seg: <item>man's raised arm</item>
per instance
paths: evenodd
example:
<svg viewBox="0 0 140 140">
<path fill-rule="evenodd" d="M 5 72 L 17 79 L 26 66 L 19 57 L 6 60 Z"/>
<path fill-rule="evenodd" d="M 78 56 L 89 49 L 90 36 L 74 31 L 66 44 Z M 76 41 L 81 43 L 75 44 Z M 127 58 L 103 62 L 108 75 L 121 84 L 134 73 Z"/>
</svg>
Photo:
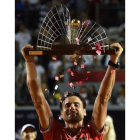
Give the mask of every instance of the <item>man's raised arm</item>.
<svg viewBox="0 0 140 140">
<path fill-rule="evenodd" d="M 116 68 L 114 66 L 110 66 L 110 64 L 107 69 L 106 73 L 101 83 L 101 85 L 96 99 L 95 102 L 93 110 L 93 114 L 92 115 L 94 119 L 95 124 L 98 130 L 102 130 L 101 129 L 103 126 L 104 125 L 107 113 L 107 108 L 108 100 L 110 99 L 113 87 L 115 82 Z M 114 47 L 118 48 L 118 51 L 114 54 L 116 55 L 110 55 L 110 61 L 115 64 L 117 64 L 118 59 L 123 50 L 123 49 L 119 43 L 115 43 L 111 45 L 110 46 L 110 47 Z"/>
<path fill-rule="evenodd" d="M 51 116 L 51 111 L 49 106 L 46 100 L 42 91 L 41 85 L 38 78 L 37 79 L 37 74 L 34 61 L 34 56 L 25 55 L 24 50 L 28 48 L 33 49 L 33 46 L 29 45 L 25 45 L 21 51 L 22 54 L 26 62 L 27 79 L 27 83 L 30 94 L 36 110 L 39 117 L 39 119 L 40 123 L 43 128 L 43 129 L 47 129 L 49 127 L 49 123 Z"/>
</svg>

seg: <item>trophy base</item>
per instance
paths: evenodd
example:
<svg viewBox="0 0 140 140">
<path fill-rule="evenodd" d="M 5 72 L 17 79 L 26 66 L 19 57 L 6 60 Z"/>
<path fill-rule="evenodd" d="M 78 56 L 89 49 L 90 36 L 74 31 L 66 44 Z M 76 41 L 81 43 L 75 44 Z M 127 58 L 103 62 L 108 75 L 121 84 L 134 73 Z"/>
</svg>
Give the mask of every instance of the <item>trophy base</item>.
<svg viewBox="0 0 140 140">
<path fill-rule="evenodd" d="M 40 45 L 39 48 L 33 49 L 26 49 L 25 52 L 26 55 L 72 55 L 76 53 L 78 55 L 99 55 L 96 53 L 96 49 L 91 48 L 89 45 L 80 45 L 68 44 L 64 45 L 53 45 L 51 49 L 49 48 L 48 50 L 46 46 L 46 48 L 44 47 L 43 49 Z M 101 52 L 100 56 L 101 55 L 108 55 L 112 54 L 111 55 L 115 54 L 116 50 L 117 49 L 106 47 L 108 48 L 101 47 L 102 49 L 100 50 Z"/>
</svg>

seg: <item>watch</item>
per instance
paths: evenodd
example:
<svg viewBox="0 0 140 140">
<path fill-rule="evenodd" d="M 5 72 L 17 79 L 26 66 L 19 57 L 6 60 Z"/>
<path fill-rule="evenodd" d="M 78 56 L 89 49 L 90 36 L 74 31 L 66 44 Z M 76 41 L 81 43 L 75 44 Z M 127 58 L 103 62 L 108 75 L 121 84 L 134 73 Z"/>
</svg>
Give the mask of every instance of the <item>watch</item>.
<svg viewBox="0 0 140 140">
<path fill-rule="evenodd" d="M 118 61 L 117 64 L 114 63 L 110 60 L 109 59 L 108 65 L 113 66 L 111 67 L 119 68 L 120 64 Z"/>
</svg>

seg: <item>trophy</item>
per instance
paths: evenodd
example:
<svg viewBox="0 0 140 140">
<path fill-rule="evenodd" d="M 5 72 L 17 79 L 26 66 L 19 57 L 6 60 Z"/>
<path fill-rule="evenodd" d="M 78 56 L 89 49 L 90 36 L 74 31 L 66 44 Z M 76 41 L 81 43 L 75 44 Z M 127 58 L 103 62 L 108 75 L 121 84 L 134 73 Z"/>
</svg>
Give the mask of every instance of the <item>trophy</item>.
<svg viewBox="0 0 140 140">
<path fill-rule="evenodd" d="M 68 9 L 65 5 L 61 4 L 57 4 L 49 11 L 43 21 L 39 31 L 37 40 L 37 44 L 36 48 L 32 49 L 33 50 L 28 49 L 24 52 L 28 55 L 68 55 L 76 53 L 80 55 L 97 55 L 102 55 L 115 54 L 116 50 L 117 49 L 112 49 L 109 47 L 108 38 L 105 31 L 99 24 L 94 21 L 88 20 L 82 22 L 77 19 L 75 19 L 71 20 L 70 14 Z M 58 37 L 62 36 L 62 35 L 67 37 L 69 42 L 69 44 L 63 44 L 55 45 L 53 44 Z"/>
</svg>

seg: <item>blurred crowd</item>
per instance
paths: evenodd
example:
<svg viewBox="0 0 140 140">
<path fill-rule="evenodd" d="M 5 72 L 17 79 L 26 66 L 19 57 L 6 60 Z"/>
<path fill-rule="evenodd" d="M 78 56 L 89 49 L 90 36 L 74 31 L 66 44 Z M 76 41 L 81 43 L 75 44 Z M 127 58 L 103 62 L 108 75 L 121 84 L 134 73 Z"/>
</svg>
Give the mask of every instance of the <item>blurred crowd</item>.
<svg viewBox="0 0 140 140">
<path fill-rule="evenodd" d="M 110 44 L 116 42 L 120 43 L 124 49 L 123 53 L 121 56 L 119 61 L 121 65 L 120 69 L 125 70 L 125 0 L 15 0 L 15 100 L 16 106 L 33 105 L 27 86 L 26 79 L 26 75 L 25 62 L 20 52 L 20 51 L 24 45 L 29 44 L 36 46 L 38 33 L 41 24 L 48 11 L 56 4 L 61 3 L 67 6 L 69 10 L 71 15 L 71 19 L 78 18 L 81 22 L 88 19 L 93 20 L 100 24 L 105 30 L 108 36 Z M 42 85 L 42 88 L 45 96 L 50 105 L 57 105 L 59 102 L 59 98 L 63 94 L 59 92 L 59 88 L 55 91 L 55 95 L 53 97 L 54 87 L 59 82 L 55 80 L 55 76 L 60 72 L 61 72 L 66 76 L 58 81 L 66 84 L 69 82 L 70 76 L 66 74 L 67 68 L 74 68 L 79 71 L 80 70 L 79 66 L 75 67 L 69 55 L 64 55 L 62 56 L 53 56 L 57 58 L 56 61 L 51 58 L 52 56 L 37 56 L 36 55 L 35 60 L 38 77 Z M 86 61 L 85 66 L 85 70 L 104 70 L 108 67 L 109 55 L 101 55 L 96 57 L 96 58 L 91 55 L 83 55 L 79 61 Z M 94 104 L 95 99 L 97 94 L 97 90 L 93 82 L 93 85 L 81 85 L 79 92 L 81 93 L 86 100 L 86 103 L 89 105 Z M 117 104 L 121 106 L 125 104 L 125 84 L 121 84 L 118 90 L 114 92 L 112 97 L 109 104 Z M 60 40 L 56 40 L 55 44 L 60 44 Z"/>
</svg>

